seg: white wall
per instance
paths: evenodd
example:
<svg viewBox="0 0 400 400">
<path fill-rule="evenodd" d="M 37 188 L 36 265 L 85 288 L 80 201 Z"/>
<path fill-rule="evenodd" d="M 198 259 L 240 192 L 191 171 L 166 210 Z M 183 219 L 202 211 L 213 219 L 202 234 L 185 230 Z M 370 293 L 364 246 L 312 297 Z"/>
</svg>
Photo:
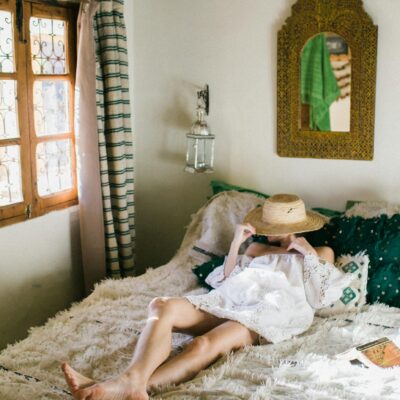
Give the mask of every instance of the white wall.
<svg viewBox="0 0 400 400">
<path fill-rule="evenodd" d="M 78 207 L 72 207 L 64 210 L 53 212 L 44 216 L 9 226 L 0 229 L 0 349 L 6 345 L 26 336 L 29 327 L 41 324 L 58 311 L 68 307 L 72 302 L 81 298 L 83 294 L 83 286 L 80 250 Z"/>
<path fill-rule="evenodd" d="M 208 181 L 212 178 L 257 189 L 266 193 L 291 192 L 300 194 L 310 206 L 323 206 L 342 209 L 347 199 L 382 199 L 399 202 L 400 143 L 398 101 L 400 97 L 400 53 L 394 48 L 393 39 L 400 36 L 400 26 L 397 20 L 400 13 L 400 2 L 396 0 L 364 0 L 365 8 L 379 28 L 376 119 L 375 132 L 375 155 L 373 161 L 354 161 L 281 158 L 276 155 L 276 92 L 277 32 L 290 13 L 294 0 L 135 0 L 127 2 L 127 19 L 130 50 L 133 60 L 130 65 L 132 80 L 137 169 L 136 186 L 136 199 L 138 262 L 140 267 L 160 265 L 169 259 L 178 247 L 190 215 L 204 202 L 209 194 Z M 212 176 L 194 176 L 184 173 L 185 133 L 191 125 L 194 115 L 196 89 L 207 82 L 211 87 L 211 113 L 209 120 L 213 133 L 217 134 L 216 157 L 216 173 Z"/>
</svg>

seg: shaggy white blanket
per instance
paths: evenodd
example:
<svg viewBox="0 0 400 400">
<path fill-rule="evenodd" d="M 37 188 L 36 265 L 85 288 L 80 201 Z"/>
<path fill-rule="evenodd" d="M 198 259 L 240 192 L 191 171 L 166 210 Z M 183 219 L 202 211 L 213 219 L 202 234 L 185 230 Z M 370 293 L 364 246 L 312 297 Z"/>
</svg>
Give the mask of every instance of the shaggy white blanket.
<svg viewBox="0 0 400 400">
<path fill-rule="evenodd" d="M 148 302 L 155 296 L 178 296 L 188 293 L 202 293 L 206 291 L 199 286 L 189 267 L 208 258 L 192 250 L 193 245 L 208 245 L 208 251 L 226 252 L 236 222 L 240 221 L 246 212 L 261 200 L 254 195 L 232 192 L 217 195 L 194 215 L 179 251 L 169 263 L 159 268 L 150 270 L 141 276 L 117 281 L 107 280 L 98 285 L 90 296 L 67 311 L 59 313 L 44 326 L 32 329 L 28 338 L 4 350 L 0 355 L 0 400 L 44 399 L 71 399 L 59 368 L 60 362 L 67 360 L 79 371 L 96 379 L 105 379 L 123 370 L 129 361 L 139 334 L 145 322 Z M 399 336 L 400 318 L 399 309 L 378 305 L 365 307 L 360 314 L 339 315 L 331 319 L 316 318 L 312 327 L 301 336 L 275 345 L 251 346 L 224 357 L 190 381 L 176 386 L 165 387 L 153 395 L 153 399 L 308 399 L 400 399 L 400 368 L 388 369 L 367 369 L 333 358 L 334 354 L 344 351 L 351 346 L 385 336 L 395 337 Z M 176 353 L 191 337 L 182 334 L 173 334 L 173 348 Z"/>
</svg>

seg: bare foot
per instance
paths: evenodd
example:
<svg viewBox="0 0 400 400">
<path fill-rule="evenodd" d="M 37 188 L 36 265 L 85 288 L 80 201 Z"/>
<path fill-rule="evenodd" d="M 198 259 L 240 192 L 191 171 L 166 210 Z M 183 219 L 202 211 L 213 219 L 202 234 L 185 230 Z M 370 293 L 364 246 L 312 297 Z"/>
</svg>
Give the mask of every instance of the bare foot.
<svg viewBox="0 0 400 400">
<path fill-rule="evenodd" d="M 85 377 L 74 370 L 65 362 L 62 367 L 66 380 L 74 398 L 78 400 L 148 400 L 149 397 L 146 391 L 146 385 L 137 383 L 140 381 L 134 379 L 132 376 L 122 375 L 116 378 L 108 380 L 104 382 L 98 383 L 90 379 Z"/>
<path fill-rule="evenodd" d="M 65 377 L 67 383 L 72 393 L 76 392 L 77 390 L 85 388 L 90 386 L 96 383 L 95 381 L 80 374 L 72 368 L 70 367 L 68 363 L 63 363 L 61 367 Z"/>
</svg>

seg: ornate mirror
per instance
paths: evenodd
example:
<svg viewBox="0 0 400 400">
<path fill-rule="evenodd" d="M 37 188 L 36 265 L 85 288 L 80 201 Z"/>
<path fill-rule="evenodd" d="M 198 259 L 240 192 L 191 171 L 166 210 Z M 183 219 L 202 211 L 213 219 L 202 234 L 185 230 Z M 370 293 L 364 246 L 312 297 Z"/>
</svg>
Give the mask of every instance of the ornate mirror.
<svg viewBox="0 0 400 400">
<path fill-rule="evenodd" d="M 292 8 L 292 13 L 278 34 L 278 155 L 288 157 L 298 157 L 371 160 L 373 156 L 374 121 L 377 40 L 377 28 L 363 8 L 362 0 L 298 0 Z"/>
</svg>

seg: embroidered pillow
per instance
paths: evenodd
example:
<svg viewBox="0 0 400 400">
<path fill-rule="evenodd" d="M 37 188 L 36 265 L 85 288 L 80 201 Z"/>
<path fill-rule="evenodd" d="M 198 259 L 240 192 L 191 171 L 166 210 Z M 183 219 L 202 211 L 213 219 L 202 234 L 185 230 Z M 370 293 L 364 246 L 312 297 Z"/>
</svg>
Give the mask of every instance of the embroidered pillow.
<svg viewBox="0 0 400 400">
<path fill-rule="evenodd" d="M 362 306 L 366 303 L 367 283 L 368 276 L 369 258 L 364 252 L 360 252 L 354 256 L 350 255 L 343 255 L 337 258 L 335 264 L 337 268 L 347 274 L 353 274 L 354 277 L 349 286 L 343 289 L 342 296 L 335 302 L 329 306 L 316 311 L 316 315 L 320 317 L 329 317 L 341 313 L 359 311 Z"/>
<path fill-rule="evenodd" d="M 332 218 L 321 230 L 306 234 L 306 238 L 314 247 L 328 245 L 332 247 L 336 254 L 354 254 L 365 249 L 370 261 L 368 286 L 367 303 L 371 304 L 379 302 L 396 307 L 400 307 L 400 281 L 396 275 L 400 269 L 400 214 L 395 214 L 389 217 L 385 213 L 378 217 L 364 218 L 360 216 Z M 387 286 L 386 290 L 382 288 L 382 284 Z"/>
</svg>

